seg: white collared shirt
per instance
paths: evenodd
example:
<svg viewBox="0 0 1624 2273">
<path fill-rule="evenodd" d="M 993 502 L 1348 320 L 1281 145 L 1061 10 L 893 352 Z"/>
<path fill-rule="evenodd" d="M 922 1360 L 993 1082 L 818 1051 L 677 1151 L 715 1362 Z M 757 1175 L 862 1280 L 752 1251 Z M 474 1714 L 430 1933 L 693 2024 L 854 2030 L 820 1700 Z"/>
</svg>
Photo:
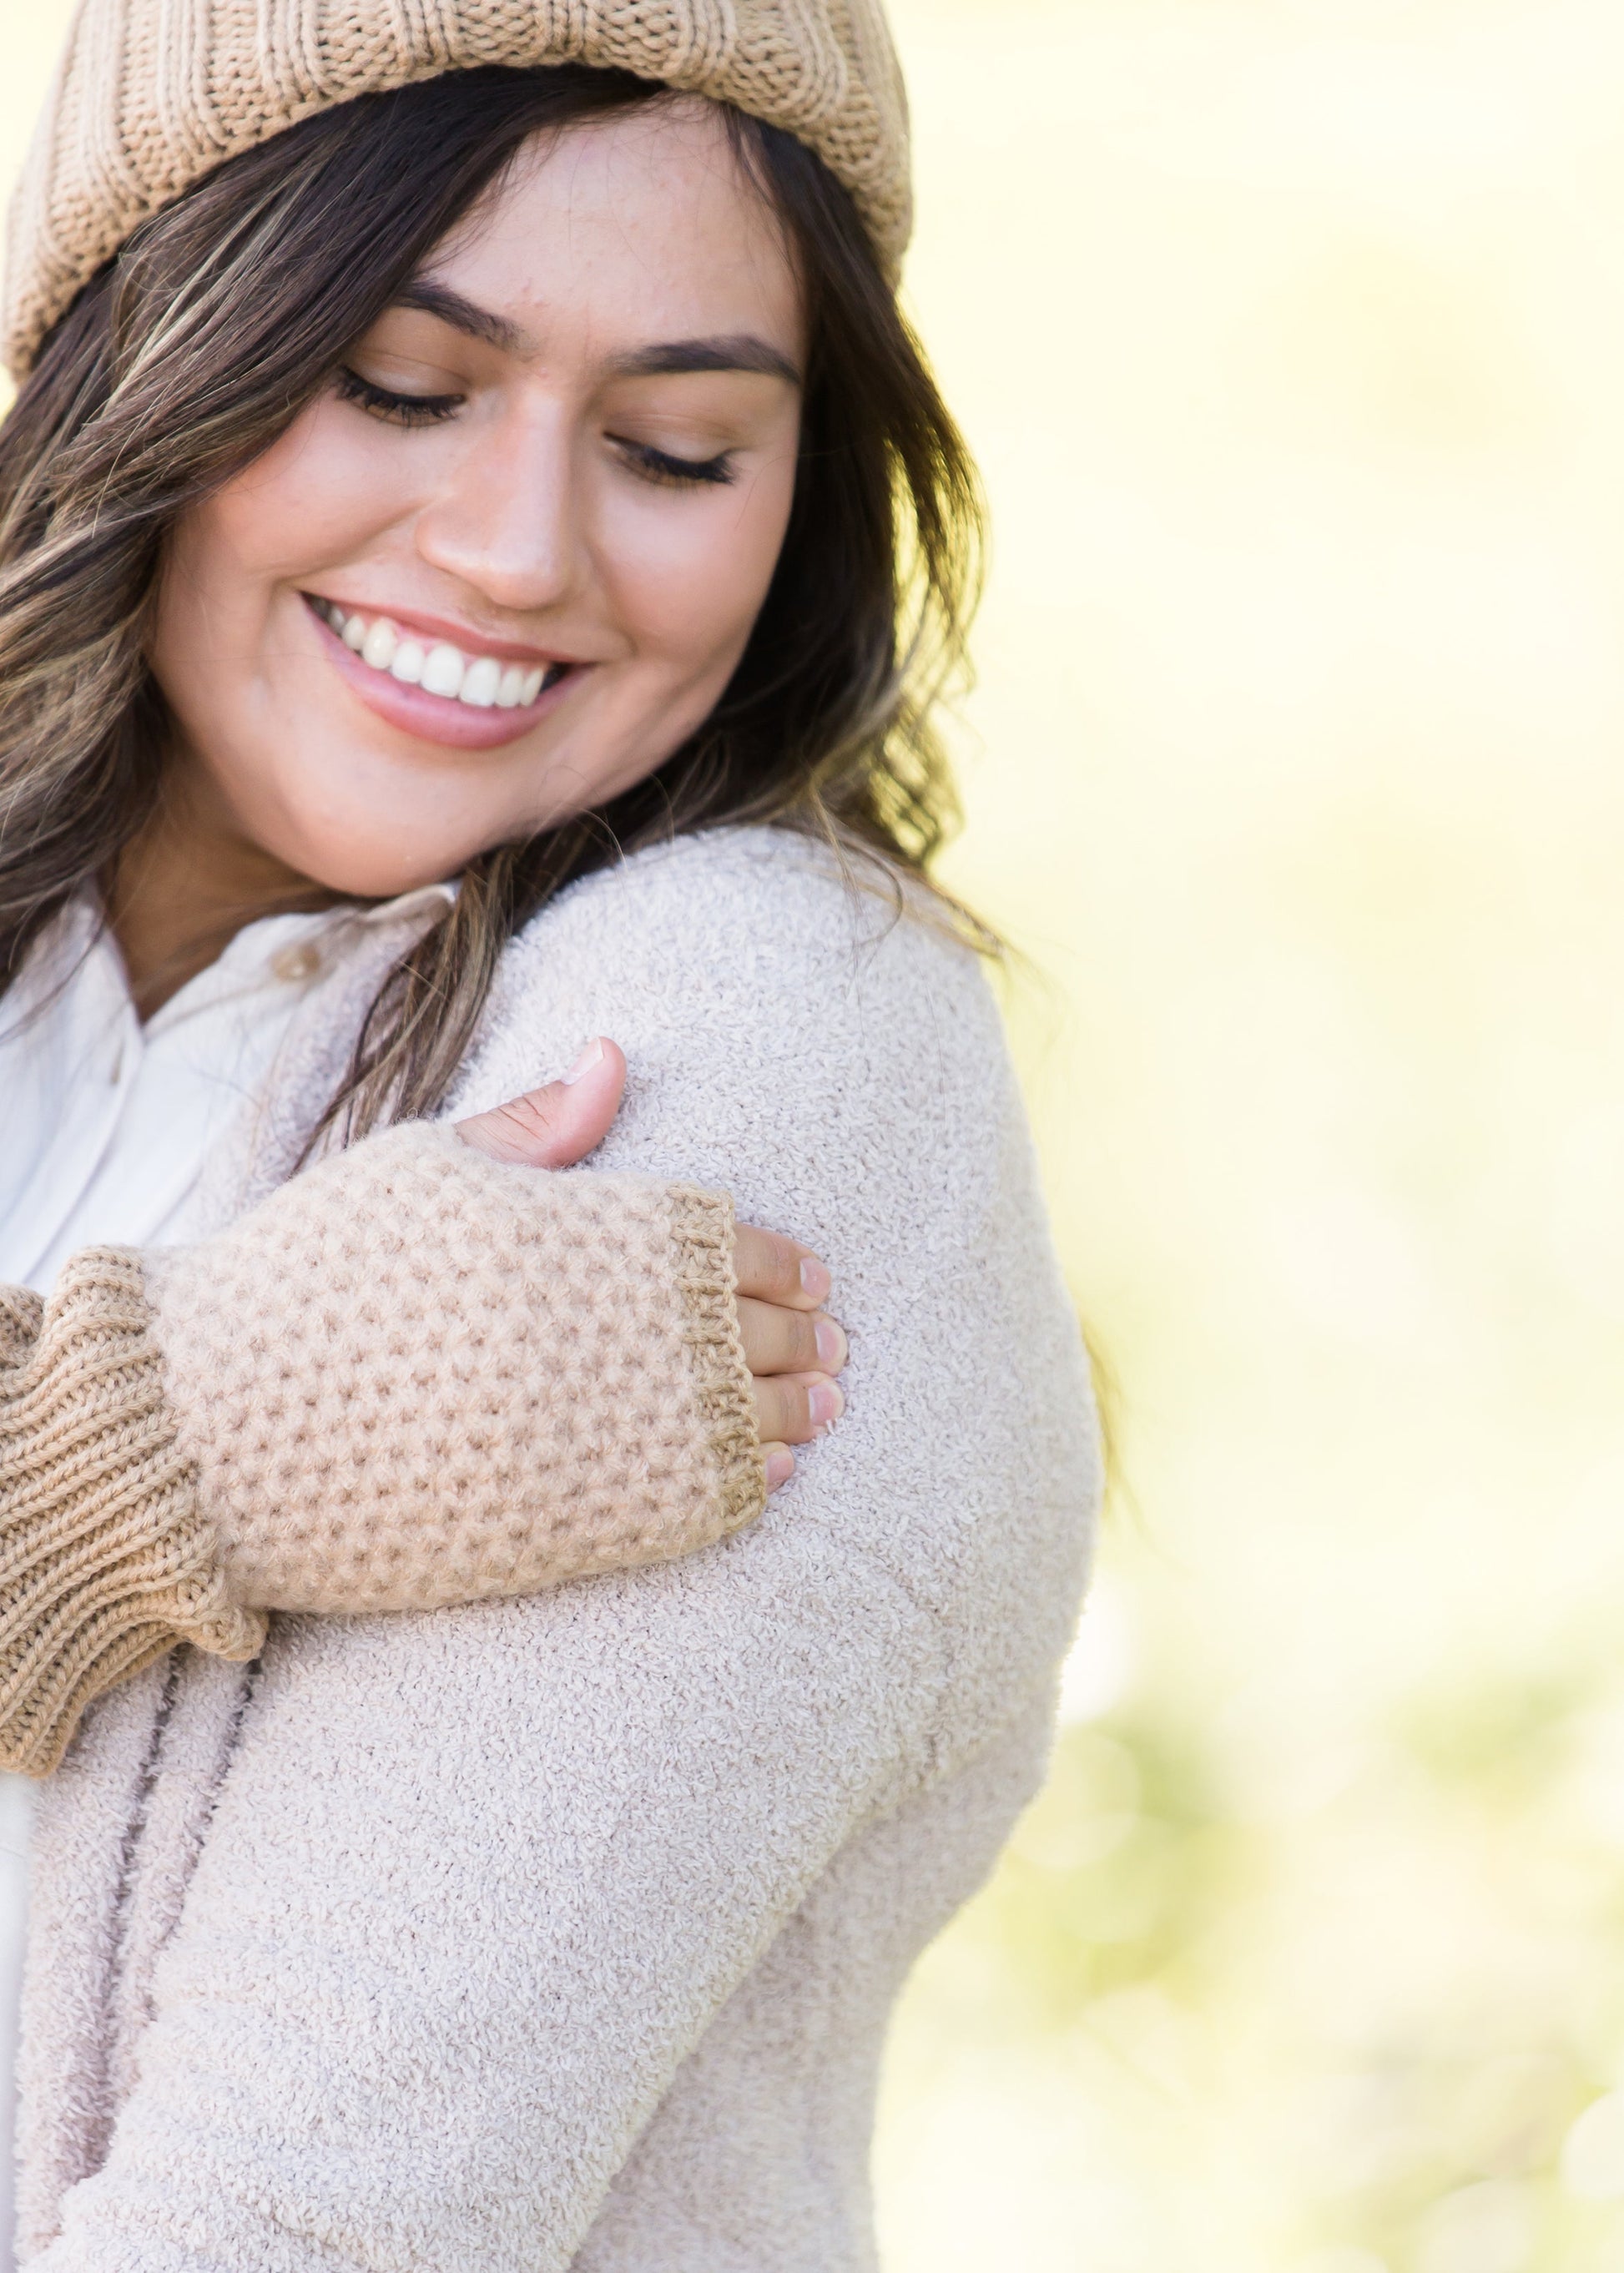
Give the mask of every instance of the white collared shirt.
<svg viewBox="0 0 1624 2273">
<path fill-rule="evenodd" d="M 183 1241 L 210 1150 L 244 1100 L 261 1093 L 306 990 L 357 930 L 354 910 L 265 918 L 243 928 L 214 963 L 180 989 L 143 1028 L 132 1001 L 122 958 L 90 904 L 77 904 L 56 923 L 0 1008 L 0 1281 L 48 1292 L 68 1257 L 89 1244 L 146 1247 Z M 12 2273 L 15 2062 L 26 1928 L 30 1786 L 24 1778 L 0 1774 L 0 2273 Z M 360 926 L 397 919 L 450 889 L 435 885 L 364 913 Z"/>
</svg>

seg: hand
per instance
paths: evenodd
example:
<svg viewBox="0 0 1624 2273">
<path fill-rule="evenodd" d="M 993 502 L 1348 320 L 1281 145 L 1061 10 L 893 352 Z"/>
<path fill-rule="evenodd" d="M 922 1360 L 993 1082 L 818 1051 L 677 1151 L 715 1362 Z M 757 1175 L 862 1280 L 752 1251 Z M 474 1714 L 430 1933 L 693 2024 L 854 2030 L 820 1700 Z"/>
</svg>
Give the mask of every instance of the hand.
<svg viewBox="0 0 1624 2273">
<path fill-rule="evenodd" d="M 779 1234 L 741 1224 L 736 1233 L 735 1260 L 739 1317 L 745 1356 L 754 1379 L 756 1419 L 770 1490 L 778 1489 L 795 1473 L 792 1446 L 814 1440 L 838 1418 L 846 1401 L 834 1378 L 847 1362 L 846 1337 L 823 1309 L 831 1290 L 831 1273 L 809 1249 Z M 627 1073 L 625 1055 L 612 1040 L 593 1040 L 566 1077 L 456 1125 L 463 1140 L 494 1159 L 549 1169 L 572 1167 L 600 1144 L 620 1109 Z"/>
</svg>

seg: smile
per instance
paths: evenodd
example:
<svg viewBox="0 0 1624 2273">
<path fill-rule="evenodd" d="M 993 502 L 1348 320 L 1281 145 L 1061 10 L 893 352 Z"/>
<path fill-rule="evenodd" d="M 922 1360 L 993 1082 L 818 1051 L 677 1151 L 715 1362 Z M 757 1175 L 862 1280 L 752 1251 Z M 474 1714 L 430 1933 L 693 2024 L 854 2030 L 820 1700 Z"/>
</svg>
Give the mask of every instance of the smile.
<svg viewBox="0 0 1624 2273">
<path fill-rule="evenodd" d="M 559 663 L 526 666 L 488 655 L 470 655 L 446 641 L 420 641 L 387 616 L 369 618 L 311 595 L 309 604 L 360 663 L 384 678 L 474 710 L 528 709 L 564 677 L 568 666 Z"/>
</svg>

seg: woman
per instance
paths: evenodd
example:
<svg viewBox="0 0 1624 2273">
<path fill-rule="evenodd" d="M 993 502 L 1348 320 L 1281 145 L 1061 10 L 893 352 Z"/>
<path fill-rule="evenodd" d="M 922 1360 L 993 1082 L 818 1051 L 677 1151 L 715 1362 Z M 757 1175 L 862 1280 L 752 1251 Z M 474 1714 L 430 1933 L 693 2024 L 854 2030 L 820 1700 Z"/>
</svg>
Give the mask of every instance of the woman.
<svg viewBox="0 0 1624 2273">
<path fill-rule="evenodd" d="M 25 386 L 0 442 L 1 965 L 40 1035 L 56 1031 L 90 926 L 104 919 L 151 1035 L 196 986 L 298 997 L 222 1041 L 239 1091 L 158 1255 L 139 1224 L 106 1228 L 116 1259 L 69 1257 L 49 1305 L 12 1304 L 14 1363 L 35 1368 L 57 1317 L 120 1387 L 119 1458 L 147 1463 L 154 1409 L 172 1467 L 139 1467 L 143 1552 L 177 1490 L 162 1619 L 193 1642 L 104 1694 L 43 1792 L 34 1835 L 22 2124 L 21 2256 L 45 2268 L 854 2266 L 869 2262 L 865 2146 L 885 2014 L 914 1953 L 984 1874 L 1041 1767 L 1056 1669 L 1073 1619 L 1095 1466 L 1089 1400 L 991 1003 L 971 953 L 919 880 L 944 802 L 925 710 L 960 629 L 972 477 L 893 298 L 908 209 L 899 95 L 883 25 L 850 5 L 538 10 L 500 1 L 233 10 L 91 0 L 18 207 L 7 334 Z M 738 1424 L 753 1417 L 741 1317 L 718 1304 L 720 1192 L 810 1240 L 837 1280 L 852 1350 L 846 1417 L 748 1528 Z M 635 1079 L 590 1169 L 547 1182 L 446 1129 L 528 1090 L 594 1032 L 617 1036 Z M 571 1091 L 551 1160 L 579 1158 L 613 1115 L 620 1064 L 607 1048 Z M 764 1423 L 806 1439 L 833 1414 L 838 1344 Z M 829 1278 L 766 1240 L 760 1291 L 810 1320 Z M 489 1595 L 432 1615 L 277 1617 L 250 1673 L 262 1613 Z M 511 1519 L 538 1411 L 554 1497 Z M 594 1262 L 611 1236 L 641 1324 L 628 1337 Z M 550 1562 L 548 1522 L 586 1505 L 582 1537 Z M 661 1521 L 626 1512 L 658 1454 Z"/>
</svg>

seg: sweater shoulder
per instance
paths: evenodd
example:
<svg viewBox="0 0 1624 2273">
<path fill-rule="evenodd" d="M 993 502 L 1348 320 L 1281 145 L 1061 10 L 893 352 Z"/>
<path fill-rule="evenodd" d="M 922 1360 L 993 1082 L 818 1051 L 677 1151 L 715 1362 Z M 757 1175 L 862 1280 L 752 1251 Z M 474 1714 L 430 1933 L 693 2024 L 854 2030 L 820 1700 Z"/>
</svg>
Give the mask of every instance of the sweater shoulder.
<svg viewBox="0 0 1624 2273">
<path fill-rule="evenodd" d="M 680 1034 L 691 1055 L 711 1039 L 745 1077 L 750 1058 L 777 1060 L 784 1071 L 866 1056 L 883 1041 L 906 1061 L 921 1049 L 988 1070 L 1004 1057 L 1001 1021 L 980 956 L 956 934 L 951 912 L 921 883 L 894 876 L 875 860 L 844 861 L 828 848 L 778 829 L 720 829 L 653 848 L 577 882 L 530 924 L 504 955 L 479 1044 L 451 1103 L 466 1111 L 556 1073 L 595 1032 L 649 1046 Z"/>
<path fill-rule="evenodd" d="M 780 829 L 749 828 L 718 830 L 654 847 L 575 886 L 514 942 L 515 971 L 536 970 L 586 945 L 626 957 L 665 956 L 674 974 L 703 963 L 718 986 L 733 978 L 763 989 L 801 987 L 810 972 L 872 974 L 876 965 L 891 985 L 978 986 L 980 960 L 954 931 L 950 911 L 921 881 L 899 875 L 876 859 L 838 855 L 831 848 Z"/>
</svg>

